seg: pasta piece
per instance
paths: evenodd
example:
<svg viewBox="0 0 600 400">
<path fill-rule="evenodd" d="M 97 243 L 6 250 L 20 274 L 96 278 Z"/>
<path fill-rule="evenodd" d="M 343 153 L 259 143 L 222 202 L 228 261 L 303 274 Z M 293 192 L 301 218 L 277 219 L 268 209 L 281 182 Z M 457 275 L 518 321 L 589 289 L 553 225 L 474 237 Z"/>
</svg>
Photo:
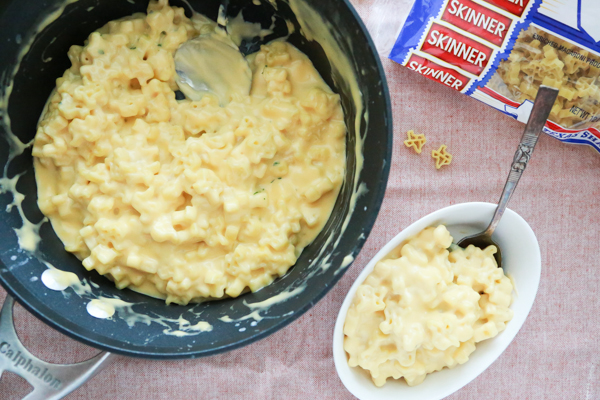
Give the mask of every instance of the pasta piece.
<svg viewBox="0 0 600 400">
<path fill-rule="evenodd" d="M 426 139 L 424 134 L 417 134 L 412 130 L 407 131 L 407 140 L 404 141 L 404 145 L 409 148 L 412 147 L 417 154 L 420 154 L 425 143 L 426 143 Z"/>
<path fill-rule="evenodd" d="M 447 146 L 445 145 L 441 145 L 439 149 L 435 150 L 432 150 L 432 158 L 434 158 L 435 162 L 436 169 L 440 169 L 443 166 L 450 165 L 450 164 L 452 160 L 452 155 L 446 151 Z"/>
</svg>

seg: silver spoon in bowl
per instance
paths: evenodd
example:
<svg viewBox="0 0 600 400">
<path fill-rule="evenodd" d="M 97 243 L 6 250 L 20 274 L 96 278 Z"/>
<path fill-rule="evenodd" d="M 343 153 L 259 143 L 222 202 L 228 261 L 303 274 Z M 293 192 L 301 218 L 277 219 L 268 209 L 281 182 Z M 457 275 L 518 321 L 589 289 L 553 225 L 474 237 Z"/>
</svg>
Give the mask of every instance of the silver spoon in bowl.
<svg viewBox="0 0 600 400">
<path fill-rule="evenodd" d="M 493 244 L 497 249 L 495 256 L 499 268 L 502 268 L 502 259 L 500 247 L 493 241 L 492 236 L 523 173 L 531 156 L 531 155 L 550 113 L 558 94 L 558 89 L 553 88 L 541 85 L 539 89 L 525 129 L 512 163 L 511 169 L 498 204 L 491 221 L 486 230 L 480 233 L 462 238 L 457 244 L 459 247 L 466 248 L 470 244 L 483 249 Z"/>
</svg>

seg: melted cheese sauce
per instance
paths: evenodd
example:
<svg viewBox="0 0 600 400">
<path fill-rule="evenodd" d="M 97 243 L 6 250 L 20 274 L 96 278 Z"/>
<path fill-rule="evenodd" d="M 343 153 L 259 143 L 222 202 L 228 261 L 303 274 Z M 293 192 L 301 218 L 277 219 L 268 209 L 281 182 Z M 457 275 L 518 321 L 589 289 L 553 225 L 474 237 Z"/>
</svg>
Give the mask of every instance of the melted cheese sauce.
<svg viewBox="0 0 600 400">
<path fill-rule="evenodd" d="M 47 287 L 52 290 L 58 291 L 62 291 L 66 289 L 79 283 L 79 279 L 75 273 L 59 270 L 55 268 L 49 268 L 42 273 L 41 278 L 43 284 Z"/>
<path fill-rule="evenodd" d="M 186 19 L 182 9 L 172 8 L 162 1 L 150 3 L 148 16 L 140 14 L 110 23 L 91 35 L 85 46 L 73 46 L 69 53 L 73 65 L 57 83 L 57 89 L 37 130 L 34 151 L 40 210 L 49 217 L 65 248 L 81 258 L 85 267 L 109 276 L 119 288 L 129 288 L 182 304 L 208 297 L 237 296 L 247 287 L 254 291 L 284 274 L 327 221 L 345 174 L 345 126 L 338 96 L 329 89 L 305 55 L 286 42 L 273 42 L 248 58 L 252 71 L 251 96 L 234 96 L 226 107 L 220 107 L 215 96 L 207 95 L 198 101 L 175 101 L 175 73 L 173 55 L 180 44 L 206 30 L 205 22 Z"/>
<path fill-rule="evenodd" d="M 55 268 L 52 264 L 45 262 L 48 268 L 41 275 L 41 283 L 49 289 L 63 292 L 64 298 L 69 298 L 68 288 L 72 289 L 78 296 L 87 301 L 86 310 L 91 317 L 102 319 L 113 319 L 116 315 L 131 327 L 139 323 L 148 325 L 155 323 L 164 327 L 163 334 L 179 337 L 193 336 L 212 331 L 212 325 L 205 321 L 197 320 L 192 323 L 181 314 L 178 319 L 147 315 L 136 312 L 133 308 L 137 303 L 126 302 L 121 299 L 95 295 L 92 291 L 91 285 L 98 287 L 93 283 L 88 283 L 87 279 L 79 280 L 76 274 Z M 195 317 L 199 318 L 201 313 L 197 314 L 190 310 Z M 33 277 L 32 281 L 37 281 L 38 277 Z M 150 338 L 145 341 L 149 342 Z"/>
<path fill-rule="evenodd" d="M 107 319 L 112 317 L 115 313 L 115 306 L 109 300 L 117 300 L 115 299 L 93 299 L 87 304 L 86 308 L 88 313 L 92 316 L 101 319 Z"/>
</svg>

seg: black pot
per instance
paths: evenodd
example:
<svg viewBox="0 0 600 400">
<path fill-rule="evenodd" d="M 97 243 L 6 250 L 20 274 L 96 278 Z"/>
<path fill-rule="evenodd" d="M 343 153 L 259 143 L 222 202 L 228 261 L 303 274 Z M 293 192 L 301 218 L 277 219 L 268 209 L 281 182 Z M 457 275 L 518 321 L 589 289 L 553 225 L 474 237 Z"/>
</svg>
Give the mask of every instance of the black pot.
<svg viewBox="0 0 600 400">
<path fill-rule="evenodd" d="M 347 175 L 333 212 L 325 228 L 284 277 L 255 293 L 249 293 L 236 298 L 185 306 L 167 305 L 162 301 L 127 290 L 117 290 L 113 283 L 95 272 L 86 272 L 79 260 L 65 250 L 49 223 L 42 223 L 40 231 L 41 242 L 34 253 L 21 250 L 14 230 L 23 224 L 17 207 L 6 207 L 14 201 L 11 192 L 0 193 L 0 281 L 4 288 L 34 315 L 61 332 L 90 346 L 125 355 L 152 358 L 192 358 L 231 350 L 265 337 L 292 322 L 322 298 L 341 277 L 366 240 L 377 216 L 387 183 L 392 149 L 392 117 L 389 95 L 383 69 L 370 37 L 355 11 L 347 0 L 305 0 L 301 2 L 314 9 L 326 22 L 356 75 L 365 113 L 359 116 L 361 132 L 355 132 L 356 107 L 347 84 L 331 65 L 323 47 L 316 42 L 308 40 L 297 31 L 288 40 L 308 55 L 326 82 L 341 96 L 349 131 L 347 137 Z M 3 97 L 12 89 L 1 115 L 3 127 L 0 131 L 0 170 L 5 167 L 8 178 L 21 173 L 16 189 L 25 195 L 22 206 L 28 220 L 39 223 L 43 217 L 36 204 L 36 188 L 30 147 L 8 164 L 9 140 L 8 127 L 24 143 L 31 141 L 35 134 L 38 118 L 55 82 L 70 65 L 66 52 L 72 44 L 82 44 L 89 34 L 109 21 L 146 10 L 147 1 L 112 1 L 80 0 L 65 7 L 61 16 L 39 32 L 35 32 L 39 22 L 60 6 L 64 0 L 4 0 L 0 6 L 0 72 Z M 117 297 L 134 304 L 133 310 L 140 314 L 176 320 L 181 315 L 192 322 L 199 319 L 209 322 L 214 330 L 193 336 L 177 337 L 163 334 L 164 329 L 178 329 L 173 322 L 128 325 L 120 313 L 107 321 L 90 317 L 85 305 L 96 296 Z M 48 290 L 39 279 L 46 266 L 44 260 L 60 269 L 73 272 L 92 284 L 93 295 L 78 296 L 71 288 L 61 292 Z M 259 311 L 261 321 L 250 318 L 225 323 L 220 318 L 227 316 L 233 320 L 244 318 L 253 310 L 245 305 L 263 301 L 283 292 L 290 293 L 296 289 L 291 297 Z M 189 0 L 194 9 L 216 20 L 220 0 Z M 356 135 L 363 138 L 364 166 L 357 175 Z M 277 14 L 293 21 L 300 28 L 287 2 L 278 1 Z M 189 9 L 187 3 L 173 0 L 171 4 Z M 353 200 L 352 195 L 361 184 L 363 189 Z M 30 44 L 30 49 L 20 61 L 22 50 Z M 270 24 L 270 15 L 263 15 L 266 25 Z M 17 64 L 14 86 L 10 87 Z"/>
</svg>

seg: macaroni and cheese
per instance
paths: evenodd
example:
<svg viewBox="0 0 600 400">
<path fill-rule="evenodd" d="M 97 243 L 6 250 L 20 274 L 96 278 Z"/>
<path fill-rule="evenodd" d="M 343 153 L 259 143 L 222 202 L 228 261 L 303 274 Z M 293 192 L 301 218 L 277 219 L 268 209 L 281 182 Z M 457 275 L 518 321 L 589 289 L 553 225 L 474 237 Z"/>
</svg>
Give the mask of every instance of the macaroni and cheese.
<svg viewBox="0 0 600 400">
<path fill-rule="evenodd" d="M 473 246 L 447 251 L 453 240 L 446 227 L 442 226 L 427 228 L 395 249 L 384 259 L 377 263 L 373 271 L 359 288 L 347 313 L 344 328 L 344 348 L 349 357 L 348 362 L 351 367 L 359 366 L 370 372 L 373 382 L 378 386 L 382 386 L 390 376 L 396 379 L 403 377 L 409 386 L 420 384 L 429 373 L 464 363 L 475 349 L 475 343 L 494 337 L 505 328 L 506 323 L 512 318 L 513 312 L 510 308 L 513 287 L 511 282 L 497 266 L 493 255 L 496 251 L 494 245 L 482 250 Z"/>
<path fill-rule="evenodd" d="M 212 297 L 237 296 L 248 288 L 254 292 L 288 271 L 303 250 L 322 229 L 329 216 L 345 175 L 345 123 L 339 96 L 333 93 L 304 54 L 286 42 L 275 40 L 248 57 L 252 72 L 251 95 L 236 95 L 222 108 L 215 96 L 209 94 L 196 101 L 176 99 L 174 53 L 182 43 L 202 33 L 214 31 L 215 24 L 202 17 L 187 18 L 182 8 L 170 7 L 165 0 L 149 3 L 148 12 L 111 22 L 90 35 L 84 46 L 72 46 L 68 54 L 73 65 L 59 79 L 38 127 L 33 150 L 40 209 L 48 217 L 67 250 L 74 253 L 88 270 L 94 269 L 113 280 L 118 288 L 129 288 L 181 304 Z"/>
</svg>

